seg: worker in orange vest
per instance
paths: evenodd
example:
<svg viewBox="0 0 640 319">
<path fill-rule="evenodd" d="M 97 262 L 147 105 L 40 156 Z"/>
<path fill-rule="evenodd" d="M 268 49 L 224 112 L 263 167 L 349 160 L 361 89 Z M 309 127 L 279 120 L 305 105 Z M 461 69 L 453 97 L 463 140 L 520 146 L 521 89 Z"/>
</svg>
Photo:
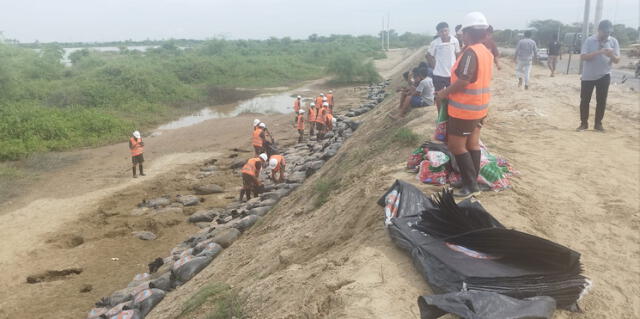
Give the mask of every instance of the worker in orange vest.
<svg viewBox="0 0 640 319">
<path fill-rule="evenodd" d="M 439 91 L 438 96 L 440 100 L 448 99 L 448 114 L 449 118 L 447 123 L 448 141 L 447 146 L 454 156 L 462 178 L 462 184 L 452 186 L 457 189 L 453 195 L 457 197 L 468 197 L 479 194 L 480 190 L 478 186 L 477 179 L 480 168 L 481 155 L 480 144 L 480 130 L 487 115 L 490 98 L 490 86 L 492 77 L 493 55 L 483 44 L 489 25 L 485 16 L 479 12 L 472 12 L 465 16 L 462 30 L 465 47 L 452 69 L 451 84 L 448 88 Z"/>
<path fill-rule="evenodd" d="M 334 102 L 334 97 L 333 92 L 331 89 L 326 96 L 327 97 L 327 101 L 329 104 L 329 109 L 331 114 L 333 114 Z"/>
<path fill-rule="evenodd" d="M 322 105 L 323 101 L 323 100 L 325 97 L 324 93 L 320 93 L 320 95 L 316 97 L 315 102 L 315 103 L 318 108 Z"/>
<path fill-rule="evenodd" d="M 330 112 L 327 112 L 326 116 L 325 114 L 325 121 L 324 119 L 325 127 L 324 125 L 325 131 L 324 129 L 324 134 L 329 133 L 327 132 L 332 131 L 337 121 Z"/>
<path fill-rule="evenodd" d="M 298 143 L 302 143 L 303 142 L 304 130 L 304 115 L 305 111 L 301 109 L 300 109 L 296 118 L 296 120 L 294 123 L 294 125 L 298 131 L 299 134 Z"/>
<path fill-rule="evenodd" d="M 269 160 L 269 170 L 271 171 L 270 175 L 272 180 L 276 183 L 283 183 L 284 181 L 285 168 L 286 162 L 284 156 L 280 155 L 272 155 Z M 275 178 L 276 173 L 280 173 L 278 179 Z"/>
<path fill-rule="evenodd" d="M 301 100 L 302 98 L 299 94 L 295 100 L 294 99 L 294 103 L 293 107 L 296 118 L 299 113 L 300 108 L 301 110 Z"/>
<path fill-rule="evenodd" d="M 240 192 L 240 202 L 243 198 L 245 194 L 248 201 L 251 199 L 251 192 L 256 198 L 261 191 L 262 185 L 259 179 L 260 173 L 262 168 L 266 162 L 268 158 L 266 154 L 262 153 L 257 157 L 249 159 L 241 169 L 243 184 L 242 188 Z"/>
<path fill-rule="evenodd" d="M 139 131 L 134 131 L 131 136 L 129 142 L 129 147 L 132 158 L 132 166 L 133 178 L 137 178 L 136 169 L 136 163 L 139 168 L 140 176 L 146 176 L 143 171 L 143 165 L 144 159 L 143 155 L 144 151 L 144 143 L 142 139 Z"/>
<path fill-rule="evenodd" d="M 262 153 L 264 153 L 264 148 L 266 139 L 265 132 L 266 124 L 265 124 L 261 122 L 258 126 L 254 128 L 254 130 L 252 134 L 252 144 L 254 148 L 255 154 L 256 156 Z"/>
<path fill-rule="evenodd" d="M 325 118 L 327 113 L 328 115 L 328 106 L 329 106 L 327 102 L 323 102 L 322 106 L 321 107 L 317 112 L 316 119 L 316 128 L 318 133 L 317 138 L 318 140 L 323 138 L 324 137 L 325 129 Z"/>
<path fill-rule="evenodd" d="M 316 122 L 315 119 L 317 115 L 317 110 L 315 102 L 311 102 L 309 107 L 308 109 L 308 113 L 307 122 L 309 123 L 310 129 L 310 136 L 314 136 L 315 130 L 314 132 Z"/>
</svg>

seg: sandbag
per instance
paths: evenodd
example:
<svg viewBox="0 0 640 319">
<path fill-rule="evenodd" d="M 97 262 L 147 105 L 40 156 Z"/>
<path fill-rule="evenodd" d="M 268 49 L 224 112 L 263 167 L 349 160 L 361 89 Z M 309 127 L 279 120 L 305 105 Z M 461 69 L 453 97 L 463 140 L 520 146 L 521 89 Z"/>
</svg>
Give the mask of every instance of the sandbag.
<svg viewBox="0 0 640 319">
<path fill-rule="evenodd" d="M 174 284 L 175 279 L 172 273 L 170 271 L 164 273 L 156 278 L 150 281 L 149 286 L 151 288 L 155 288 L 160 289 L 167 292 L 171 290 L 175 287 Z"/>
<path fill-rule="evenodd" d="M 147 289 L 140 292 L 135 296 L 134 301 L 134 305 L 140 312 L 141 317 L 145 317 L 165 296 L 165 292 L 162 290 L 153 288 L 151 289 Z"/>
<path fill-rule="evenodd" d="M 210 242 L 206 244 L 199 243 L 194 249 L 194 252 L 195 256 L 200 257 L 208 257 L 215 258 L 221 251 L 222 253 L 223 248 L 221 245 L 215 242 Z"/>
<path fill-rule="evenodd" d="M 240 219 L 236 219 L 226 225 L 228 227 L 236 228 L 237 229 L 242 232 L 254 225 L 260 218 L 259 216 L 255 215 L 249 215 Z"/>
<path fill-rule="evenodd" d="M 178 195 L 177 200 L 179 202 L 185 206 L 192 206 L 196 205 L 200 203 L 200 198 L 194 195 Z"/>
<path fill-rule="evenodd" d="M 197 257 L 187 256 L 180 259 L 174 263 L 172 271 L 176 279 L 176 284 L 180 285 L 188 281 L 192 278 L 209 264 L 214 258 L 208 257 Z"/>
<path fill-rule="evenodd" d="M 118 314 L 111 317 L 108 319 L 141 319 L 145 318 L 143 317 L 138 309 L 130 309 L 132 310 L 127 310 L 123 311 Z"/>
<path fill-rule="evenodd" d="M 99 307 L 91 309 L 88 313 L 87 318 L 88 319 L 95 319 L 102 318 L 101 316 L 107 313 L 108 311 L 108 309 L 104 307 Z"/>
<path fill-rule="evenodd" d="M 119 304 L 113 307 L 107 312 L 105 314 L 106 317 L 110 317 L 115 316 L 125 310 L 127 310 L 132 309 L 133 303 L 132 299 L 130 301 L 122 303 Z"/>
<path fill-rule="evenodd" d="M 418 297 L 418 303 L 421 319 L 436 319 L 448 313 L 454 314 L 463 318 L 474 319 L 493 319 L 497 318 L 506 319 L 551 319 L 556 308 L 556 303 L 553 298 L 545 296 L 526 298 L 521 300 L 492 292 L 470 291 L 464 291 L 438 295 L 422 296 Z"/>
<path fill-rule="evenodd" d="M 214 242 L 225 248 L 229 247 L 241 234 L 239 230 L 235 228 L 226 228 L 222 229 L 217 229 L 212 233 L 213 237 L 210 239 Z"/>
</svg>

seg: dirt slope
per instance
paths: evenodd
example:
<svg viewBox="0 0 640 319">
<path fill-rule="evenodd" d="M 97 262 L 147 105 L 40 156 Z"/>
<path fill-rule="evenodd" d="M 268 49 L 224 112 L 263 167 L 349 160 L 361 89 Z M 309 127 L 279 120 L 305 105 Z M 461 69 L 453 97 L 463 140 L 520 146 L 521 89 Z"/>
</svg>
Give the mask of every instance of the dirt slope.
<svg viewBox="0 0 640 319">
<path fill-rule="evenodd" d="M 415 182 L 414 176 L 403 171 L 404 161 L 413 147 L 398 145 L 392 137 L 395 130 L 405 124 L 426 139 L 433 134 L 434 109 L 413 111 L 405 122 L 394 122 L 385 115 L 398 104 L 398 96 L 393 94 L 382 105 L 362 117 L 364 123 L 333 158 L 300 188 L 279 203 L 261 223 L 253 228 L 194 279 L 171 294 L 151 313 L 150 318 L 176 318 L 189 298 L 206 284 L 224 282 L 236 287 L 246 300 L 245 308 L 251 318 L 418 318 L 416 297 L 430 290 L 414 269 L 409 258 L 391 243 L 382 222 L 382 212 L 375 202 L 397 177 Z M 531 91 L 520 91 L 515 88 L 514 66 L 504 61 L 504 69 L 495 74 L 492 107 L 482 139 L 492 151 L 509 159 L 522 175 L 514 180 L 514 188 L 500 193 L 484 193 L 479 197 L 484 206 L 507 226 L 556 241 L 582 253 L 585 272 L 594 282 L 593 290 L 580 303 L 586 313 L 579 314 L 557 311 L 555 318 L 636 318 L 640 315 L 638 282 L 640 266 L 638 207 L 640 156 L 638 94 L 623 88 L 611 87 L 610 106 L 605 122 L 607 133 L 577 132 L 579 81 L 575 75 L 549 78 L 541 67 L 534 67 Z M 316 210 L 313 205 L 316 190 L 313 185 L 320 179 L 338 183 L 326 204 Z M 421 185 L 427 192 L 438 189 Z M 356 100 L 358 94 L 348 93 Z M 399 84 L 397 72 L 394 83 Z"/>
</svg>

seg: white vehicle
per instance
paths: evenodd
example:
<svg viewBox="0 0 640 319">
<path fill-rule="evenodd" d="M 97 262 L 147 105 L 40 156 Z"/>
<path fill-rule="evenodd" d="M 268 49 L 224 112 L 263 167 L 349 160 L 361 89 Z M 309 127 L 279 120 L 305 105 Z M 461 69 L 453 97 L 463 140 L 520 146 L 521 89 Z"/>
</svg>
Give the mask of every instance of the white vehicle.
<svg viewBox="0 0 640 319">
<path fill-rule="evenodd" d="M 548 60 L 548 49 L 544 48 L 539 48 L 537 52 L 538 60 L 540 61 L 544 61 Z"/>
</svg>

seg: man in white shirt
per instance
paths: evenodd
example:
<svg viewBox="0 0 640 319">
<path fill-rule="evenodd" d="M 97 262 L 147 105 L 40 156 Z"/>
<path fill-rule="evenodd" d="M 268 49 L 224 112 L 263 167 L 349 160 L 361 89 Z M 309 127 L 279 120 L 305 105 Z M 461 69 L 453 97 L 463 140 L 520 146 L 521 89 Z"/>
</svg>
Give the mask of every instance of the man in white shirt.
<svg viewBox="0 0 640 319">
<path fill-rule="evenodd" d="M 432 80 L 430 76 L 429 71 L 426 67 L 422 68 L 418 68 L 414 75 L 415 80 L 419 83 L 417 87 L 411 91 L 412 94 L 406 97 L 401 106 L 399 117 L 403 117 L 409 112 L 410 108 L 416 108 L 430 106 L 434 104 L 434 92 L 435 92 Z M 397 119 L 398 117 L 392 117 Z"/>
<path fill-rule="evenodd" d="M 461 52 L 460 45 L 457 38 L 449 36 L 449 25 L 445 22 L 440 22 L 436 27 L 438 37 L 432 41 L 429 47 L 427 55 L 427 59 L 433 70 L 433 83 L 436 93 L 450 85 L 451 70 L 456 61 L 457 55 Z"/>
</svg>

